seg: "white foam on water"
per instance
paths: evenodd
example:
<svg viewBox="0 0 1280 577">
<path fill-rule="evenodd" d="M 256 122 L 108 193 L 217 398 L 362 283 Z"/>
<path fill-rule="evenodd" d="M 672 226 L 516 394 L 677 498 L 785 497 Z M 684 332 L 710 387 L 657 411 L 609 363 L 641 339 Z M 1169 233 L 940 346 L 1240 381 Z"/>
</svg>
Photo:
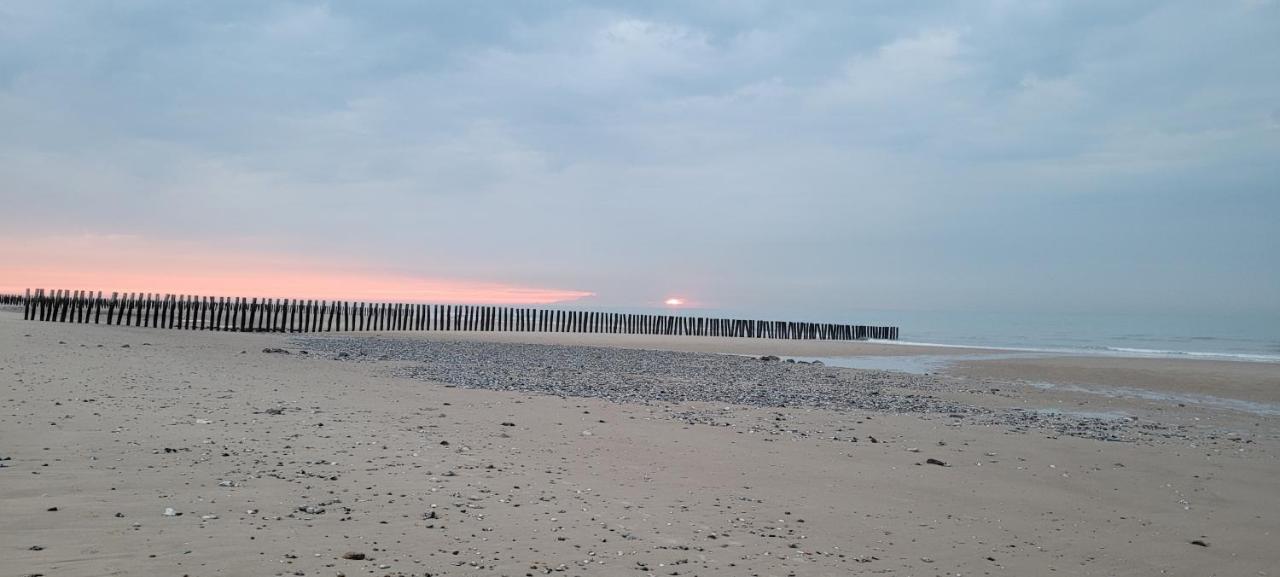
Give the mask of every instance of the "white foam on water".
<svg viewBox="0 0 1280 577">
<path fill-rule="evenodd" d="M 1117 347 L 1107 347 L 1106 350 L 1110 352 L 1129 354 L 1145 357 L 1185 357 L 1256 362 L 1280 363 L 1280 355 L 1205 352 L 1165 350 Z"/>
<path fill-rule="evenodd" d="M 889 345 L 897 345 L 909 347 L 949 348 L 962 349 L 985 349 L 1014 352 L 1084 356 L 1101 356 L 1131 358 L 1187 358 L 1269 363 L 1280 363 L 1280 355 L 1169 350 L 1117 347 L 1081 348 L 991 346 L 983 345 L 962 345 L 908 341 L 878 340 L 872 339 L 865 342 Z"/>
</svg>

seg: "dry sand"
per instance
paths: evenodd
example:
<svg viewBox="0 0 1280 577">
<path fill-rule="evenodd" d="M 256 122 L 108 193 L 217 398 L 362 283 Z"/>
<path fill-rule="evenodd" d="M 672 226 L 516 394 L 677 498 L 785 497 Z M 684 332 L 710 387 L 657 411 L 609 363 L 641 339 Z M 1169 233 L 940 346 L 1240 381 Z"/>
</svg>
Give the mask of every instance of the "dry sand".
<svg viewBox="0 0 1280 577">
<path fill-rule="evenodd" d="M 206 333 L 31 323 L 0 313 L 0 361 L 4 382 L 0 440 L 0 572 L 4 575 L 696 575 L 1276 575 L 1280 527 L 1276 418 L 1253 416 L 1244 434 L 1205 428 L 1196 439 L 1148 443 L 1111 443 L 932 418 L 854 411 L 636 404 L 456 388 L 389 376 L 388 363 L 357 363 L 298 353 L 285 336 Z M 827 355 L 786 348 L 814 343 L 735 342 L 731 352 Z M 682 413 L 711 407 L 723 415 L 715 426 L 687 424 Z M 965 397 L 976 403 L 1027 403 L 1027 393 L 1015 388 L 1008 394 Z M 263 347 L 293 348 L 295 355 L 262 354 Z M 988 385 L 1001 380 L 986 374 L 967 377 Z M 1207 409 L 1187 407 L 1187 420 Z M 675 345 L 716 348 L 710 342 Z"/>
</svg>

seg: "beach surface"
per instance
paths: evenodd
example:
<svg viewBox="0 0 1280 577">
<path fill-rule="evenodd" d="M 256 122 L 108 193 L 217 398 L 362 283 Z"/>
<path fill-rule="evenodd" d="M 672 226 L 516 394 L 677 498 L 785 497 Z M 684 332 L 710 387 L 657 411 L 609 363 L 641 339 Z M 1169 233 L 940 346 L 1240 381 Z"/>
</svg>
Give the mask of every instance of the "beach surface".
<svg viewBox="0 0 1280 577">
<path fill-rule="evenodd" d="M 5 575 L 958 575 L 1276 575 L 1280 526 L 1280 421 L 1267 411 L 1275 402 L 1275 365 L 1139 359 L 1043 358 L 987 359 L 990 352 L 874 344 L 580 335 L 287 335 L 231 334 L 28 322 L 0 311 L 0 357 L 5 405 L 0 414 L 0 535 Z M 974 356 L 937 374 L 914 375 L 752 359 L 763 354 L 804 357 L 947 354 Z M 1239 403 L 1194 402 L 1202 396 Z"/>
</svg>

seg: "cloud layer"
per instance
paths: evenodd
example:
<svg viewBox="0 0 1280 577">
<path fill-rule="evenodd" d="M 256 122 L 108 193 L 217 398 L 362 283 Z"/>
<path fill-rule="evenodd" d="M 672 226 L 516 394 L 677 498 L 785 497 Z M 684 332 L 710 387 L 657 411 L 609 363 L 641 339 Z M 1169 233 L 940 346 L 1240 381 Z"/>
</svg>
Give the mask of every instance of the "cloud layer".
<svg viewBox="0 0 1280 577">
<path fill-rule="evenodd" d="M 649 305 L 677 293 L 712 306 L 783 311 L 836 311 L 863 308 L 1004 308 L 1196 310 L 1277 310 L 1280 273 L 1273 254 L 1280 245 L 1280 7 L 1270 2 L 984 2 L 964 3 L 642 3 L 631 5 L 422 6 L 411 2 L 324 3 L 0 2 L 0 224 L 9 242 L 70 235 L 134 235 L 159 247 L 175 241 L 233 255 L 256 251 L 347 263 L 408 278 L 450 278 L 517 286 L 553 286 L 593 293 L 600 304 Z"/>
</svg>

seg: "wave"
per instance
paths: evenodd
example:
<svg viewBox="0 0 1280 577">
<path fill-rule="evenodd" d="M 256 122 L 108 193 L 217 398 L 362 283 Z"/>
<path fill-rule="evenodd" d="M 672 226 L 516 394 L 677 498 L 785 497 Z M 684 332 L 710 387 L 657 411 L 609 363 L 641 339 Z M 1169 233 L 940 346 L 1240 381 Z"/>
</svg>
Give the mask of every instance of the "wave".
<svg viewBox="0 0 1280 577">
<path fill-rule="evenodd" d="M 1100 346 L 1066 347 L 1022 347 L 975 344 L 960 345 L 956 344 L 884 340 L 873 339 L 869 342 L 894 345 L 962 349 L 985 349 L 1003 351 L 1048 354 L 1057 354 L 1159 358 L 1193 358 L 1197 359 L 1271 363 L 1280 363 L 1280 355 L 1270 354 L 1211 352 Z"/>
<path fill-rule="evenodd" d="M 1184 351 L 1118 347 L 1105 347 L 1105 350 L 1120 353 L 1125 353 L 1145 356 L 1211 358 L 1230 360 L 1240 360 L 1258 362 L 1280 362 L 1280 355 L 1236 353 L 1210 352 Z"/>
</svg>

